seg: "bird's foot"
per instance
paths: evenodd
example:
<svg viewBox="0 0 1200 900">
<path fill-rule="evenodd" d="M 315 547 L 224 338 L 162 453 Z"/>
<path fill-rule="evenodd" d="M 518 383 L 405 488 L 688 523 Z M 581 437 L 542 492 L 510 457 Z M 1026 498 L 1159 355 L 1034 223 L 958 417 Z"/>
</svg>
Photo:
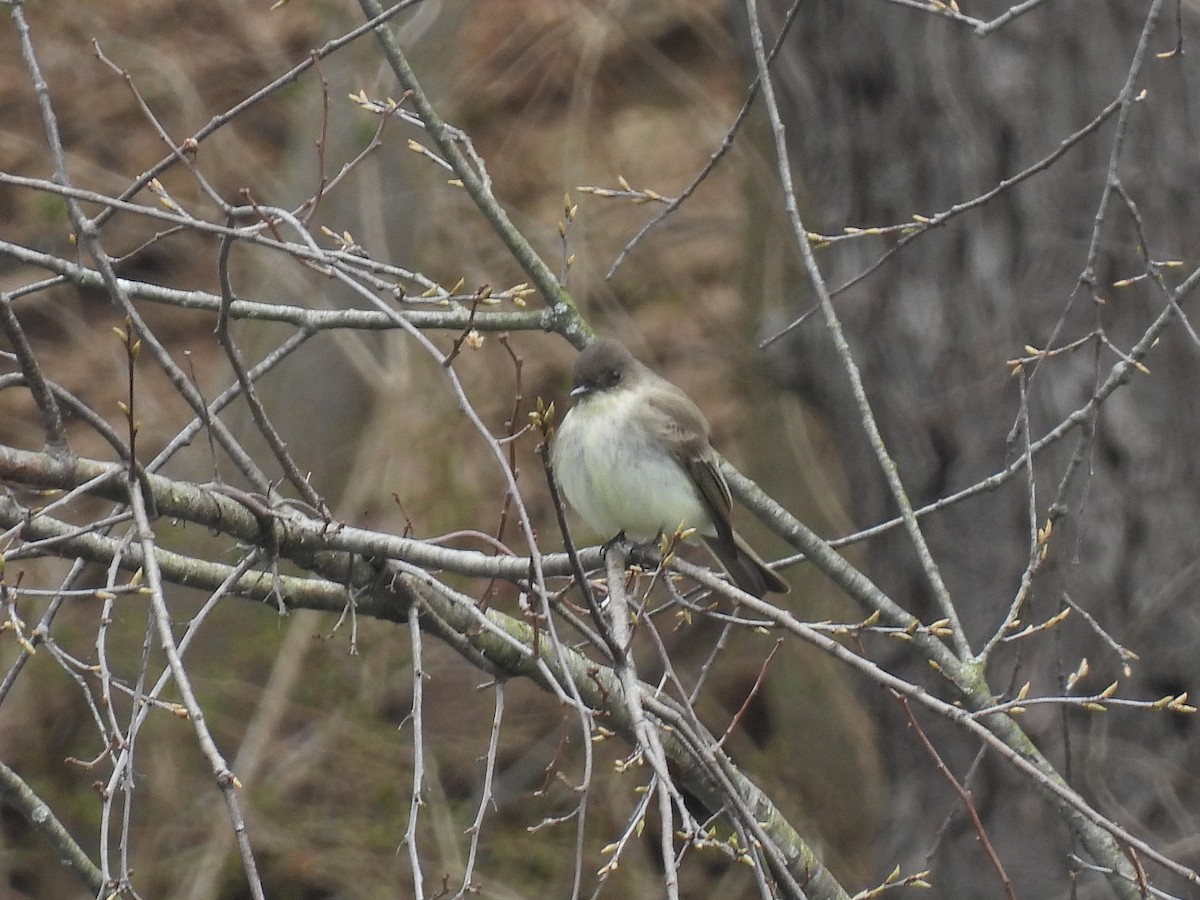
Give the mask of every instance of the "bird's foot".
<svg viewBox="0 0 1200 900">
<path fill-rule="evenodd" d="M 607 557 L 610 551 L 615 548 L 619 548 L 627 566 L 637 567 L 645 571 L 654 571 L 661 567 L 663 559 L 661 547 L 661 535 L 652 540 L 636 542 L 628 538 L 623 530 L 608 541 L 601 545 L 601 551 Z"/>
<path fill-rule="evenodd" d="M 655 539 L 631 545 L 627 557 L 630 564 L 637 566 L 647 571 L 654 571 L 661 567 L 663 559 L 659 540 Z"/>
<path fill-rule="evenodd" d="M 618 546 L 624 548 L 627 554 L 632 544 L 626 536 L 624 529 L 601 545 L 601 553 L 606 556 L 611 549 Z"/>
</svg>

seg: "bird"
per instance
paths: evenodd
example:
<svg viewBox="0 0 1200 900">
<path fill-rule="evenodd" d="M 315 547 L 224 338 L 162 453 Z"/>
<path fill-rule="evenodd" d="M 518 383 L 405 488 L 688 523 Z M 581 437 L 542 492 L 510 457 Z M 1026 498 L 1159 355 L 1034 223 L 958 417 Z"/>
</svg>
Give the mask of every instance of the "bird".
<svg viewBox="0 0 1200 900">
<path fill-rule="evenodd" d="M 615 339 L 596 339 L 580 353 L 574 365 L 571 395 L 575 402 L 558 427 L 551 450 L 551 463 L 569 505 L 596 532 L 611 538 L 623 535 L 634 541 L 647 541 L 684 529 L 695 529 L 738 588 L 760 599 L 767 593 L 787 593 L 790 585 L 751 549 L 731 525 L 731 492 L 720 468 L 720 458 L 711 443 L 711 427 L 699 408 L 680 388 L 653 372 Z"/>
</svg>

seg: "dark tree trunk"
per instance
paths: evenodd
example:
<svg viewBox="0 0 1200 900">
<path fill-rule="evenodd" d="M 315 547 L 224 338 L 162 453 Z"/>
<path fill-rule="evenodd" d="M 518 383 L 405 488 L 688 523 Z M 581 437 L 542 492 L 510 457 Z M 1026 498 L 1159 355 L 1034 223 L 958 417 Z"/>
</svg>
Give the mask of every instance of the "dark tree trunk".
<svg viewBox="0 0 1200 900">
<path fill-rule="evenodd" d="M 914 505 L 922 506 L 992 475 L 1021 454 L 1020 383 L 1005 362 L 1035 348 L 1060 347 L 1097 330 L 1126 352 L 1165 307 L 1164 293 L 1148 278 L 1123 288 L 1113 283 L 1146 272 L 1136 221 L 1120 194 L 1109 195 L 1093 271 L 1088 273 L 1089 248 L 1117 131 L 1114 115 L 1045 169 L 912 242 L 835 301 L 881 427 Z M 1117 98 L 1128 75 L 1149 3 L 1048 2 L 983 39 L 961 24 L 877 0 L 807 0 L 775 67 L 808 230 L 838 235 L 843 228 L 898 224 L 976 198 L 1049 154 Z M 1086 656 L 1092 673 L 1074 692 L 1087 695 L 1120 678 L 1120 695 L 1148 699 L 1197 689 L 1197 547 L 1200 346 L 1177 321 L 1146 360 L 1151 375 L 1139 375 L 1105 401 L 1093 426 L 1079 426 L 1035 459 L 1036 518 L 1044 526 L 1053 504 L 1060 515 L 1022 623 L 1039 623 L 1061 610 L 1068 594 L 1113 637 L 1141 657 L 1127 679 L 1116 654 L 1077 613 L 1049 636 L 1012 644 L 988 669 L 993 687 L 1053 694 Z M 1197 832 L 1199 747 L 1194 718 L 1140 711 L 1060 714 L 1042 706 L 1022 719 L 1036 741 L 1097 807 L 1196 866 L 1200 849 L 1179 843 Z M 1167 3 L 1137 85 L 1149 94 L 1131 107 L 1117 174 L 1140 215 L 1150 257 L 1185 262 L 1163 274 L 1174 285 L 1195 267 L 1200 175 L 1194 114 L 1200 86 L 1193 57 L 1155 58 L 1176 44 L 1175 5 Z M 936 897 L 1003 896 L 960 805 L 889 701 L 880 701 L 893 777 L 891 812 L 878 842 L 878 867 L 922 868 L 931 852 Z M 1023 472 L 1000 488 L 926 517 L 922 525 L 976 651 L 1013 601 L 1032 550 L 1028 483 Z M 775 346 L 781 377 L 826 416 L 838 436 L 858 525 L 872 525 L 896 513 L 819 314 Z M 1070 880 L 1070 837 L 1048 810 L 1017 790 L 1008 766 L 987 755 L 968 785 L 1020 898 L 1064 895 Z M 1035 441 L 1088 400 L 1118 359 L 1094 338 L 1074 352 L 1043 361 L 1029 382 L 1029 417 Z M 940 617 L 908 539 L 900 529 L 870 543 L 870 572 L 879 584 L 926 622 Z M 897 242 L 895 237 L 866 237 L 817 251 L 830 287 L 844 285 Z M 966 778 L 978 748 L 949 728 L 922 721 L 959 778 Z M 926 665 L 894 644 L 870 648 L 890 666 L 932 685 Z M 813 303 L 805 275 L 797 268 L 786 275 L 797 311 Z M 1196 24 L 1184 9 L 1185 47 L 1195 48 Z M 770 17 L 778 24 L 790 3 L 769 0 Z M 976 4 L 967 13 L 1001 12 L 1008 4 Z M 1077 453 L 1080 462 L 1061 497 L 1058 490 Z"/>
</svg>

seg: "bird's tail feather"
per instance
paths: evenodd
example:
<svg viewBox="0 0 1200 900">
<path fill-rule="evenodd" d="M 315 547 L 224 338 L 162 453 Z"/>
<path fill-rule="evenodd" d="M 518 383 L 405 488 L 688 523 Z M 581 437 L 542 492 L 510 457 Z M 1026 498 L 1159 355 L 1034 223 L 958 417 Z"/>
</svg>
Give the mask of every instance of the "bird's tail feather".
<svg viewBox="0 0 1200 900">
<path fill-rule="evenodd" d="M 767 593 L 787 593 L 791 590 L 787 582 L 761 559 L 737 533 L 733 533 L 733 543 L 716 538 L 706 538 L 705 543 L 736 585 L 745 592 L 760 598 Z"/>
</svg>

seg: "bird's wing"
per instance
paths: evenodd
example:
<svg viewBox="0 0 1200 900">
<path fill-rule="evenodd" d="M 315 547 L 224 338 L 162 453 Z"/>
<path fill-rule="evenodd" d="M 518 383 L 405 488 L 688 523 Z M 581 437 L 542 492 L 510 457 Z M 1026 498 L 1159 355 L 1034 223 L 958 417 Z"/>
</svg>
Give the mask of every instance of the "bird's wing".
<svg viewBox="0 0 1200 900">
<path fill-rule="evenodd" d="M 719 462 L 714 451 L 709 445 L 707 454 L 702 457 L 693 457 L 687 461 L 686 468 L 696 486 L 705 505 L 708 509 L 719 538 L 724 541 L 732 542 L 734 538 L 731 520 L 731 495 L 726 481 L 719 468 Z"/>
<path fill-rule="evenodd" d="M 685 393 L 671 385 L 669 390 L 656 393 L 652 402 L 655 425 L 662 440 L 693 481 L 721 539 L 733 542 L 731 515 L 732 498 L 726 481 L 719 468 L 719 458 L 709 442 L 710 426 L 700 410 Z"/>
</svg>

